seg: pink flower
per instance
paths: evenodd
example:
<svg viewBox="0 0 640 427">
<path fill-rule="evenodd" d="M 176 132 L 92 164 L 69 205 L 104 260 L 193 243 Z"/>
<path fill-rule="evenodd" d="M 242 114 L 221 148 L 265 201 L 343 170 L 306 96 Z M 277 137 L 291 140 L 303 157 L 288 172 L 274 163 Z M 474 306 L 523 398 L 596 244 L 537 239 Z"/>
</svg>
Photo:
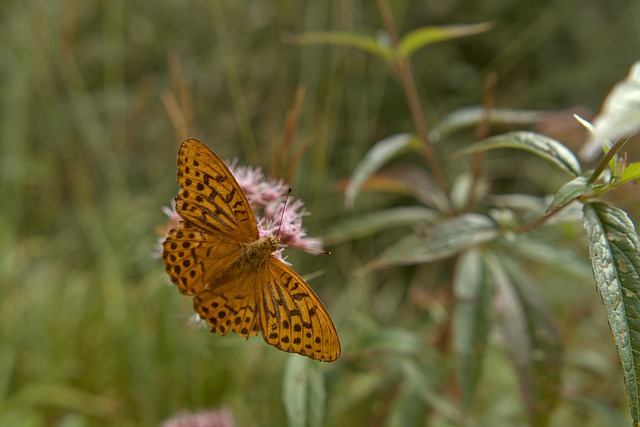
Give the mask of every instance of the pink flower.
<svg viewBox="0 0 640 427">
<path fill-rule="evenodd" d="M 278 180 L 266 177 L 260 168 L 254 168 L 238 165 L 235 159 L 228 165 L 230 170 L 242 188 L 257 219 L 260 238 L 271 236 L 279 236 L 284 246 L 295 246 L 304 249 L 321 250 L 323 246 L 321 239 L 306 237 L 306 230 L 302 225 L 302 218 L 310 213 L 304 209 L 304 201 L 292 198 L 286 199 L 290 189 L 282 179 Z M 283 259 L 282 254 L 283 247 L 274 253 L 279 259 Z"/>
<path fill-rule="evenodd" d="M 245 194 L 250 203 L 257 193 L 259 195 L 259 187 L 261 182 L 265 179 L 261 168 L 253 168 L 249 166 L 237 166 L 237 159 L 233 159 L 231 162 L 227 162 L 227 166 L 234 176 Z"/>
<path fill-rule="evenodd" d="M 177 225 L 178 222 L 182 220 L 182 219 L 176 211 L 176 204 L 175 200 L 171 200 L 170 207 L 164 206 L 162 208 L 163 213 L 168 217 L 169 221 L 169 222 L 174 223 Z"/>
<path fill-rule="evenodd" d="M 306 249 L 318 250 L 322 249 L 322 241 L 317 238 L 310 238 L 306 237 L 306 231 L 302 224 L 302 218 L 310 214 L 304 207 L 304 202 L 298 199 L 291 199 L 289 203 L 280 205 L 274 217 L 278 221 L 279 233 L 282 244 L 289 246 L 294 246 Z"/>
<path fill-rule="evenodd" d="M 208 410 L 192 413 L 187 412 L 181 413 L 163 422 L 161 426 L 164 427 L 233 427 L 235 426 L 231 412 L 225 408 L 214 410 Z"/>
<path fill-rule="evenodd" d="M 170 206 L 162 206 L 162 210 L 164 214 L 168 217 L 166 223 L 164 227 L 158 227 L 156 231 L 159 236 L 156 242 L 155 249 L 152 255 L 155 258 L 161 258 L 163 249 L 163 243 L 169 231 L 173 228 L 177 226 L 182 219 L 176 211 L 176 204 L 175 200 L 171 200 Z"/>
</svg>

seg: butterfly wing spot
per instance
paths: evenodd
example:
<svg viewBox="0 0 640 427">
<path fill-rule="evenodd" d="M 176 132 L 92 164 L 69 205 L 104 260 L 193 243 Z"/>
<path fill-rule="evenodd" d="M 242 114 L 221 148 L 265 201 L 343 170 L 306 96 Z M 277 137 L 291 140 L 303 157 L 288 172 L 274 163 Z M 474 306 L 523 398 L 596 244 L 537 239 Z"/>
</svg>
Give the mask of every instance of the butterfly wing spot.
<svg viewBox="0 0 640 427">
<path fill-rule="evenodd" d="M 246 338 L 257 333 L 253 328 L 253 323 L 256 317 L 252 294 L 236 295 L 230 298 L 226 295 L 209 290 L 205 290 L 194 297 L 194 310 L 210 324 L 212 333 L 220 332 L 222 336 L 231 331 L 236 333 Z"/>
<path fill-rule="evenodd" d="M 179 289 L 181 293 L 189 295 L 196 293 L 199 285 L 197 277 L 205 272 L 203 265 L 197 262 L 197 251 L 200 247 L 202 243 L 202 237 L 194 231 L 185 232 L 184 228 L 191 226 L 188 224 L 181 224 L 177 227 L 170 231 L 163 245 L 163 258 L 166 270 L 171 280 Z"/>
</svg>

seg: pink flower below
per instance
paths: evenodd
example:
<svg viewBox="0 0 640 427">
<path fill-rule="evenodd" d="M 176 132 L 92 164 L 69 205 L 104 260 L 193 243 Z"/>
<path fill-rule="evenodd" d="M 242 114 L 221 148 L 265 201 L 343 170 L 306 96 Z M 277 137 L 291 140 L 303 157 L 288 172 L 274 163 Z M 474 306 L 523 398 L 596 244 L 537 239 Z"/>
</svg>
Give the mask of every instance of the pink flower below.
<svg viewBox="0 0 640 427">
<path fill-rule="evenodd" d="M 163 422 L 162 427 L 234 427 L 235 425 L 231 412 L 225 408 L 214 410 L 206 410 L 193 413 L 186 412 L 178 414 L 175 416 Z"/>
</svg>

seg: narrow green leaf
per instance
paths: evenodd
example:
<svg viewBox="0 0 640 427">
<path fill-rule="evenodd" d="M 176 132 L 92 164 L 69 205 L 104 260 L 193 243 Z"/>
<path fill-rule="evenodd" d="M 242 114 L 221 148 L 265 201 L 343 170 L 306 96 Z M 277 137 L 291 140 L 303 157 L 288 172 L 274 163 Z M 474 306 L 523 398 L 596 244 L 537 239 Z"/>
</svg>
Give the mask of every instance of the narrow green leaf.
<svg viewBox="0 0 640 427">
<path fill-rule="evenodd" d="M 424 421 L 428 416 L 431 411 L 421 398 L 418 396 L 413 387 L 405 382 L 399 386 L 397 396 L 392 403 L 392 407 L 385 423 L 385 427 L 424 427 Z"/>
<path fill-rule="evenodd" d="M 398 134 L 379 141 L 371 148 L 357 166 L 345 191 L 345 203 L 348 208 L 352 206 L 361 187 L 374 172 L 391 159 L 409 149 L 418 149 L 420 146 L 420 142 L 414 135 L 408 134 Z"/>
<path fill-rule="evenodd" d="M 512 236 L 512 239 L 502 239 L 499 244 L 500 250 L 516 257 L 525 259 L 575 276 L 581 278 L 588 278 L 592 277 L 591 269 L 589 264 L 584 257 L 579 255 L 574 251 L 560 245 L 556 242 L 547 242 L 526 237 L 525 235 L 520 234 Z"/>
<path fill-rule="evenodd" d="M 633 224 L 625 212 L 617 208 L 601 203 L 593 203 L 583 206 L 584 217 L 583 222 L 589 238 L 589 247 L 594 277 L 606 310 L 609 325 L 614 337 L 621 363 L 632 417 L 635 424 L 640 423 L 640 398 L 639 394 L 640 354 L 640 242 Z"/>
<path fill-rule="evenodd" d="M 46 406 L 58 408 L 62 411 L 67 412 L 73 412 L 85 414 L 95 418 L 103 418 L 107 419 L 118 409 L 118 402 L 110 397 L 94 394 L 88 391 L 66 384 L 54 382 L 52 383 L 44 381 L 33 381 L 20 388 L 17 393 L 13 393 L 10 398 L 0 402 L 0 414 L 9 408 L 28 407 L 42 407 Z"/>
<path fill-rule="evenodd" d="M 464 417 L 459 410 L 453 403 L 451 399 L 444 398 L 439 391 L 434 388 L 432 381 L 427 375 L 423 367 L 413 359 L 406 357 L 402 357 L 397 360 L 405 380 L 414 389 L 416 394 L 431 408 L 442 417 L 455 421 L 458 425 L 463 424 Z"/>
<path fill-rule="evenodd" d="M 11 386 L 11 379 L 18 363 L 18 352 L 16 347 L 12 346 L 2 346 L 0 349 L 0 401 L 5 401 L 10 394 Z"/>
<path fill-rule="evenodd" d="M 293 356 L 289 358 L 285 368 L 283 382 L 283 394 L 282 396 L 289 427 L 320 427 L 324 418 L 325 406 L 325 389 L 322 375 L 318 370 L 317 366 L 307 359 L 302 357 Z"/>
<path fill-rule="evenodd" d="M 627 182 L 640 179 L 640 162 L 636 162 L 628 165 L 624 170 L 619 178 L 616 182 L 616 184 L 621 185 Z"/>
<path fill-rule="evenodd" d="M 545 211 L 554 198 L 552 196 L 538 197 L 529 196 L 524 194 L 506 194 L 502 195 L 489 195 L 487 199 L 491 204 L 497 208 L 510 211 L 514 218 L 518 218 L 521 223 L 525 223 L 533 220 L 543 215 Z M 582 204 L 570 204 L 549 218 L 545 223 L 547 226 L 557 224 L 566 223 L 570 223 L 574 224 L 582 219 Z M 490 211 L 492 217 L 495 215 Z"/>
<path fill-rule="evenodd" d="M 373 235 L 382 231 L 397 227 L 420 224 L 431 222 L 439 215 L 431 209 L 417 206 L 407 206 L 387 209 L 368 214 L 342 222 L 331 228 L 327 235 L 323 236 L 323 241 L 327 244 L 334 244 L 367 236 Z"/>
<path fill-rule="evenodd" d="M 395 328 L 381 328 L 372 335 L 363 343 L 366 351 L 374 351 L 378 353 L 388 350 L 396 355 L 424 355 L 427 351 L 423 337 L 419 334 L 407 329 Z"/>
<path fill-rule="evenodd" d="M 523 273 L 521 267 L 504 256 L 499 259 L 493 256 L 487 258 L 497 291 L 497 300 L 501 315 L 500 319 L 509 355 L 519 382 L 519 388 L 532 426 L 548 427 L 551 413 L 557 403 L 560 390 L 560 376 L 563 353 L 562 342 L 550 312 L 539 294 L 535 285 Z"/>
<path fill-rule="evenodd" d="M 373 37 L 345 32 L 308 32 L 299 34 L 284 34 L 284 41 L 296 45 L 331 45 L 355 48 L 355 49 L 370 53 L 381 58 L 389 63 L 393 57 L 393 52 L 389 46 L 381 43 Z"/>
<path fill-rule="evenodd" d="M 488 217 L 476 214 L 464 214 L 457 217 L 437 224 L 430 228 L 426 234 L 417 233 L 411 234 L 390 247 L 363 268 L 363 272 L 400 265 L 412 265 L 424 263 L 446 258 L 464 250 L 495 239 L 500 235 L 500 231 L 492 220 Z"/>
<path fill-rule="evenodd" d="M 429 134 L 429 140 L 435 144 L 447 136 L 465 129 L 473 128 L 486 121 L 492 125 L 517 125 L 521 126 L 534 124 L 539 122 L 553 113 L 543 111 L 531 110 L 491 109 L 487 118 L 485 108 L 479 106 L 472 106 L 459 109 L 447 114 L 430 129 Z"/>
<path fill-rule="evenodd" d="M 516 131 L 494 136 L 481 141 L 457 153 L 455 156 L 459 156 L 500 148 L 513 148 L 529 151 L 555 164 L 573 176 L 577 176 L 581 174 L 581 166 L 578 160 L 571 150 L 561 143 L 553 139 L 543 135 L 527 131 Z"/>
<path fill-rule="evenodd" d="M 430 26 L 418 28 L 404 35 L 400 41 L 398 48 L 399 53 L 403 58 L 408 58 L 416 51 L 430 44 L 442 41 L 449 40 L 479 33 L 486 31 L 493 26 L 489 21 L 484 23 L 462 25 L 440 26 Z"/>
<path fill-rule="evenodd" d="M 23 406 L 23 407 L 4 409 L 0 412 L 0 425 L 5 426 L 24 426 L 28 427 L 33 426 L 40 426 L 47 425 L 47 417 L 44 412 L 36 407 Z"/>
<path fill-rule="evenodd" d="M 574 117 L 587 131 L 592 133 L 594 129 L 593 130 L 593 126 L 587 119 L 583 118 L 577 114 L 573 114 Z"/>
<path fill-rule="evenodd" d="M 564 206 L 573 201 L 595 187 L 595 185 L 588 182 L 588 178 L 584 176 L 578 176 L 565 184 L 559 189 L 552 202 L 545 211 L 545 215 L 550 213 Z"/>
<path fill-rule="evenodd" d="M 640 131 L 640 60 L 632 66 L 626 79 L 618 83 L 612 90 L 607 97 L 598 116 L 593 121 L 593 131 L 589 140 L 583 147 L 580 154 L 586 158 L 591 159 L 601 152 L 601 144 L 614 141 L 622 137 L 628 136 Z"/>
<path fill-rule="evenodd" d="M 457 360 L 458 379 L 462 396 L 462 407 L 466 412 L 471 408 L 481 372 L 490 325 L 491 301 L 492 290 L 488 278 L 486 267 L 479 252 L 471 250 L 463 255 L 458 263 L 453 285 L 456 298 L 456 305 L 454 311 L 453 334 L 454 344 Z"/>
<path fill-rule="evenodd" d="M 404 163 L 402 164 L 391 165 L 376 173 L 367 180 L 363 187 L 372 191 L 384 191 L 399 195 L 411 197 L 423 205 L 434 209 L 440 212 L 451 212 L 451 206 L 447 194 L 443 192 L 434 180 L 425 169 L 421 166 Z"/>
</svg>

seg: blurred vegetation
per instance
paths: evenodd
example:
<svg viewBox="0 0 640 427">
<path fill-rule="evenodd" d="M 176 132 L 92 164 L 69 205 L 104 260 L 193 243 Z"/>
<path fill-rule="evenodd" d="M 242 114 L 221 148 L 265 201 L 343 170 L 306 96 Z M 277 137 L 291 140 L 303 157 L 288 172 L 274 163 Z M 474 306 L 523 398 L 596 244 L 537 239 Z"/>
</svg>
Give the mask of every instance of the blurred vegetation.
<svg viewBox="0 0 640 427">
<path fill-rule="evenodd" d="M 237 336 L 217 337 L 190 325 L 191 301 L 169 286 L 160 260 L 153 256 L 165 218 L 160 209 L 176 194 L 175 159 L 177 144 L 186 136 L 198 137 L 224 158 L 237 158 L 282 176 L 284 159 L 297 166 L 288 180 L 296 195 L 307 202 L 309 235 L 324 235 L 336 224 L 379 206 L 408 205 L 408 200 L 369 193 L 350 210 L 344 208 L 344 183 L 374 141 L 413 128 L 401 87 L 380 59 L 344 48 L 284 44 L 283 34 L 330 30 L 376 34 L 382 26 L 376 3 L 350 0 L 320 2 L 302 1 L 99 2 L 26 0 L 3 2 L 1 9 L 0 106 L 0 290 L 0 426 L 154 426 L 180 411 L 227 406 L 240 426 L 287 425 L 284 402 L 297 390 L 289 375 L 300 369 L 325 384 L 326 402 L 320 410 L 325 425 L 414 426 L 420 425 L 519 426 L 528 423 L 500 337 L 492 336 L 472 417 L 463 420 L 458 410 L 450 360 L 434 346 L 447 319 L 442 271 L 429 265 L 355 276 L 354 272 L 399 237 L 398 230 L 335 245 L 329 258 L 289 252 L 298 273 L 317 276 L 309 281 L 330 311 L 342 339 L 343 356 L 333 364 L 296 361 L 298 356 L 277 351 L 257 338 L 245 342 Z M 595 112 L 614 83 L 622 79 L 639 51 L 640 6 L 635 2 L 521 2 L 502 0 L 479 2 L 393 1 L 391 5 L 401 33 L 420 26 L 492 21 L 495 27 L 484 34 L 432 46 L 415 55 L 413 70 L 430 125 L 451 110 L 481 103 L 487 73 L 497 72 L 496 107 Z M 583 239 L 574 226 L 564 225 L 560 232 L 569 245 L 584 251 L 586 261 L 571 275 L 532 264 L 529 273 L 545 286 L 540 289 L 559 326 L 566 350 L 560 399 L 550 425 L 575 426 L 628 425 L 628 409 L 619 362 L 586 259 Z M 560 181 L 537 158 L 508 151 L 489 162 L 496 192 L 527 189 L 537 195 L 556 190 Z M 576 149 L 585 136 L 570 116 L 560 114 L 542 130 Z M 305 93 L 292 151 L 282 145 L 285 120 L 300 86 Z M 452 137 L 450 151 L 474 139 L 471 132 Z M 627 193 L 621 202 L 637 209 L 637 196 Z"/>
</svg>

